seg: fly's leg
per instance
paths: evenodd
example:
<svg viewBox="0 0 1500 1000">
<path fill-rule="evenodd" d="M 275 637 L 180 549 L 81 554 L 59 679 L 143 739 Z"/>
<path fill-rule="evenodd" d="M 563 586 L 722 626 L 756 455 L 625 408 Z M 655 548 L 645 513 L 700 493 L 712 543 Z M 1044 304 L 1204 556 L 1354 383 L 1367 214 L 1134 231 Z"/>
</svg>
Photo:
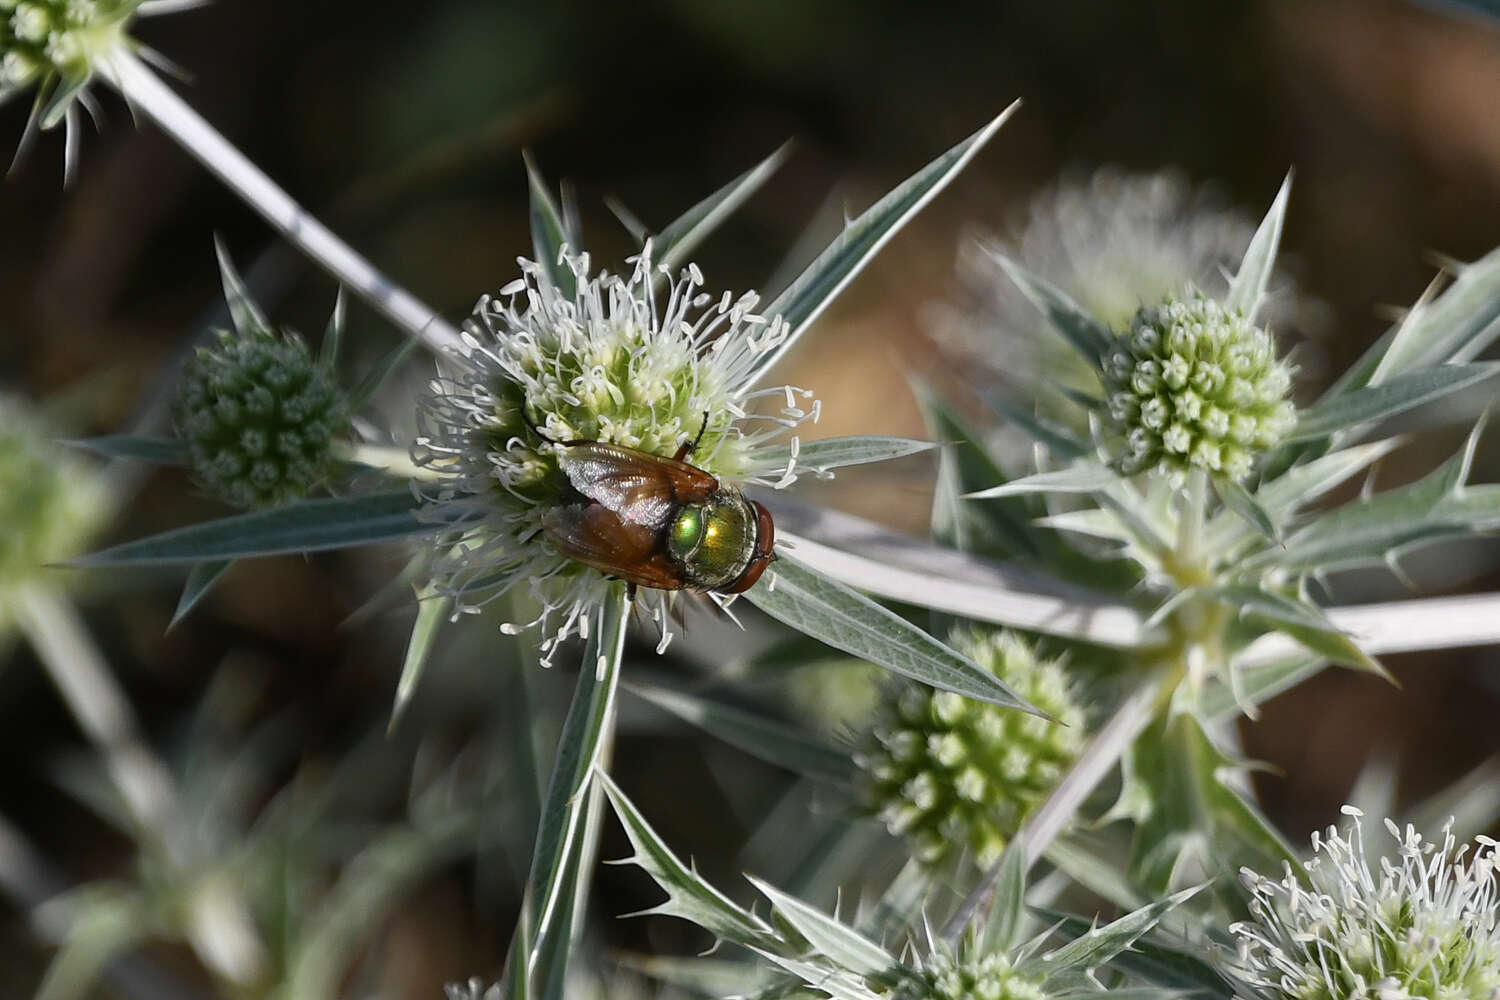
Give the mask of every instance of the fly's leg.
<svg viewBox="0 0 1500 1000">
<path fill-rule="evenodd" d="M 684 442 L 678 449 L 674 456 L 674 460 L 681 462 L 697 448 L 704 436 L 709 418 L 709 414 L 706 410 L 703 415 L 703 420 L 697 435 L 691 442 Z"/>
</svg>

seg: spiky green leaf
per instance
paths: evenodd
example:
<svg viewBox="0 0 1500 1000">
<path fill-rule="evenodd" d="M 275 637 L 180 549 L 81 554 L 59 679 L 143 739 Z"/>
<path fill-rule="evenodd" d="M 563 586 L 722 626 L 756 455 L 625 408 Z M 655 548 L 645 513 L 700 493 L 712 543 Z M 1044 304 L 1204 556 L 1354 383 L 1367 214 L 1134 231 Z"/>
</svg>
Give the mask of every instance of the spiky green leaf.
<svg viewBox="0 0 1500 1000">
<path fill-rule="evenodd" d="M 885 972 L 895 965 L 895 959 L 882 948 L 850 927 L 759 879 L 750 876 L 750 881 L 771 901 L 774 911 L 796 930 L 813 948 L 820 957 L 830 959 L 843 968 L 861 975 L 871 975 Z"/>
<path fill-rule="evenodd" d="M 388 731 L 394 730 L 415 692 L 416 687 L 433 647 L 442 624 L 452 611 L 452 598 L 437 591 L 435 587 L 429 586 L 417 594 L 417 615 L 410 634 L 388 726 Z"/>
<path fill-rule="evenodd" d="M 173 628 L 186 617 L 233 564 L 232 559 L 195 564 L 190 570 L 168 628 Z"/>
<path fill-rule="evenodd" d="M 226 304 L 230 312 L 232 322 L 237 332 L 243 336 L 256 332 L 270 329 L 267 319 L 256 304 L 231 260 L 221 237 L 216 234 L 214 240 L 215 250 L 220 270 Z"/>
<path fill-rule="evenodd" d="M 560 260 L 561 249 L 565 244 L 575 253 L 581 250 L 575 234 L 569 234 L 564 216 L 530 154 L 522 153 L 528 177 L 530 227 L 535 261 L 563 296 L 571 300 L 576 290 L 576 278 L 570 267 Z"/>
<path fill-rule="evenodd" d="M 165 466 L 184 466 L 189 457 L 186 445 L 178 439 L 131 435 L 106 435 L 92 438 L 67 440 L 66 444 L 83 449 L 108 458 L 137 460 Z"/>
<path fill-rule="evenodd" d="M 696 248 L 763 185 L 785 161 L 791 144 L 785 144 L 760 163 L 711 194 L 661 230 L 652 241 L 659 266 L 671 272 L 685 265 Z"/>
<path fill-rule="evenodd" d="M 798 466 L 820 472 L 848 466 L 885 461 L 931 450 L 938 445 L 933 442 L 879 435 L 852 435 L 797 443 L 796 450 L 789 446 L 778 446 L 753 453 L 749 459 L 756 467 L 771 471 L 783 468 L 795 457 Z"/>
<path fill-rule="evenodd" d="M 1225 302 L 1230 309 L 1239 311 L 1253 320 L 1264 298 L 1278 251 L 1293 176 L 1288 172 L 1270 208 L 1257 229 L 1247 249 L 1238 272 L 1232 280 Z"/>
<path fill-rule="evenodd" d="M 1486 362 L 1458 365 L 1449 365 L 1398 374 L 1379 384 L 1354 390 L 1332 397 L 1299 412 L 1296 426 L 1286 440 L 1293 441 L 1317 440 L 1401 413 L 1479 382 L 1500 371 L 1500 363 Z"/>
<path fill-rule="evenodd" d="M 1008 256 L 993 248 L 985 248 L 987 252 L 1022 293 L 1076 352 L 1094 369 L 1098 371 L 1102 358 L 1116 339 L 1110 330 L 1087 310 L 1055 285 L 1029 271 Z"/>
<path fill-rule="evenodd" d="M 1169 913 L 1201 890 L 1202 886 L 1195 886 L 1174 893 L 1123 916 L 1102 927 L 1093 927 L 1059 948 L 1043 954 L 1019 967 L 1020 972 L 1041 971 L 1045 974 L 1044 988 L 1053 995 L 1071 989 L 1083 989 L 1092 985 L 1092 972 L 1130 947 L 1153 928 Z"/>
</svg>

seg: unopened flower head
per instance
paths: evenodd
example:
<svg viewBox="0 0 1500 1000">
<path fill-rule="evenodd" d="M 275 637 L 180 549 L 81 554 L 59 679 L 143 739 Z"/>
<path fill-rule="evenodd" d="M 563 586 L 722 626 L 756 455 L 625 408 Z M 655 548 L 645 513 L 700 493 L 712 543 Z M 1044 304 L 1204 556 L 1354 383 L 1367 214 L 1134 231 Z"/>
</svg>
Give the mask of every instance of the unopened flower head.
<svg viewBox="0 0 1500 1000">
<path fill-rule="evenodd" d="M 1048 996 L 1039 977 L 1025 975 L 1017 971 L 1009 956 L 999 951 L 982 952 L 966 947 L 957 952 L 940 943 L 931 953 L 922 959 L 920 968 L 902 982 L 893 995 L 893 1000 L 1045 1000 Z"/>
<path fill-rule="evenodd" d="M 0 99 L 38 85 L 44 89 L 41 124 L 47 128 L 61 119 L 76 96 L 103 62 L 125 42 L 125 26 L 143 0 L 0 0 Z"/>
<path fill-rule="evenodd" d="M 1500 1000 L 1500 898 L 1497 894 L 1495 842 L 1481 837 L 1477 845 L 1458 845 L 1449 825 L 1443 828 L 1441 842 L 1427 842 L 1410 825 L 1403 830 L 1387 819 L 1385 826 L 1396 845 L 1395 858 L 1381 858 L 1373 870 L 1366 856 L 1359 810 L 1344 807 L 1353 824 L 1346 833 L 1330 827 L 1325 837 L 1313 836 L 1315 856 L 1307 865 L 1308 884 L 1288 869 L 1278 882 L 1244 869 L 1241 878 L 1251 893 L 1252 920 L 1231 926 L 1239 951 L 1230 969 L 1239 995 L 1257 1000 L 1410 1000 Z"/>
<path fill-rule="evenodd" d="M 1257 455 L 1277 444 L 1294 427 L 1296 416 L 1289 396 L 1292 369 L 1277 357 L 1274 339 L 1244 316 L 1191 288 L 1184 296 L 1170 296 L 1160 304 L 1140 309 L 1099 361 L 1105 393 L 1106 426 L 1119 470 L 1127 475 L 1150 471 L 1177 479 L 1193 468 L 1239 481 L 1249 474 Z"/>
<path fill-rule="evenodd" d="M 907 837 L 920 860 L 936 865 L 956 849 L 969 848 L 982 866 L 994 863 L 1027 814 L 1048 794 L 1083 749 L 1085 720 L 1062 664 L 1038 657 L 1026 642 L 1008 632 L 959 631 L 950 638 L 951 644 L 1013 688 L 1024 699 L 1057 719 L 1059 723 L 911 683 L 891 690 L 856 760 L 863 773 L 863 798 L 866 808 L 879 815 L 893 834 Z"/>
<path fill-rule="evenodd" d="M 349 424 L 349 405 L 329 366 L 313 358 L 305 342 L 296 334 L 257 327 L 238 332 L 220 331 L 213 346 L 200 348 L 183 369 L 174 411 L 177 431 L 189 450 L 191 474 L 202 489 L 227 503 L 241 507 L 267 507 L 302 498 L 328 481 L 335 462 L 334 443 Z"/>
<path fill-rule="evenodd" d="M 780 487 L 797 477 L 795 440 L 774 466 L 757 454 L 770 441 L 818 412 L 808 393 L 788 387 L 750 392 L 758 365 L 787 338 L 783 320 L 756 314 L 756 294 L 711 296 L 696 265 L 673 275 L 653 265 L 649 244 L 626 274 L 589 273 L 588 255 L 560 254 L 575 287 L 564 292 L 541 265 L 521 260 L 522 277 L 479 302 L 465 326 L 464 347 L 447 358 L 421 404 L 415 460 L 431 477 L 419 485 L 430 517 L 466 528 L 456 544 L 445 538 L 436 571 L 441 585 L 468 611 L 523 584 L 542 609 L 531 624 L 507 624 L 508 632 L 539 625 L 544 657 L 567 635 L 588 633 L 590 616 L 606 596 L 610 583 L 604 574 L 565 557 L 548 542 L 542 517 L 570 496 L 570 481 L 561 464 L 569 442 L 599 441 L 671 458 L 683 443 L 698 441 L 687 461 L 730 485 L 757 483 Z M 665 592 L 642 593 L 667 638 Z M 748 409 L 760 397 L 781 399 L 781 408 L 765 415 Z"/>
<path fill-rule="evenodd" d="M 80 458 L 57 446 L 54 433 L 21 400 L 0 393 L 0 523 L 6 526 L 0 533 L 0 625 L 5 617 L 5 593 L 35 582 L 44 573 L 55 573 L 46 567 L 65 561 L 81 553 L 109 515 L 111 505 L 107 488 L 99 472 Z"/>
</svg>

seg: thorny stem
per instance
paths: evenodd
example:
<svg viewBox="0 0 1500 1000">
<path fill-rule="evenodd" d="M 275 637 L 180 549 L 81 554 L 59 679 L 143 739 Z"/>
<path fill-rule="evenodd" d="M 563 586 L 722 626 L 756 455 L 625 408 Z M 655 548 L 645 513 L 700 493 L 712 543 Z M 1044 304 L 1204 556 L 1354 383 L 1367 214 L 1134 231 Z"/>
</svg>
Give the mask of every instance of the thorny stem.
<svg viewBox="0 0 1500 1000">
<path fill-rule="evenodd" d="M 1029 870 L 1067 826 L 1093 790 L 1113 768 L 1136 737 L 1156 714 L 1164 688 L 1164 678 L 1156 677 L 1144 683 L 1123 702 L 1107 722 L 1100 728 L 1066 775 L 1040 807 L 1029 816 L 1007 850 L 1024 850 L 1023 870 Z M 977 886 L 969 893 L 944 929 L 944 937 L 955 945 L 975 914 L 992 893 L 1005 860 L 1002 856 L 985 874 Z"/>
<path fill-rule="evenodd" d="M 460 346 L 459 332 L 418 299 L 389 279 L 296 202 L 197 113 L 133 54 L 123 49 L 111 57 L 102 75 L 125 99 L 210 170 L 295 245 L 407 334 L 420 340 L 437 354 Z"/>
<path fill-rule="evenodd" d="M 132 821 L 143 836 L 153 841 L 174 868 L 185 871 L 192 859 L 176 828 L 176 793 L 168 770 L 142 740 L 130 706 L 76 611 L 66 599 L 48 588 L 30 587 L 18 592 L 14 604 L 19 624 L 87 737 L 97 747 Z M 265 954 L 242 900 L 231 886 L 205 886 L 192 897 L 189 935 L 196 950 L 208 966 L 238 984 L 252 981 L 265 966 Z"/>
</svg>

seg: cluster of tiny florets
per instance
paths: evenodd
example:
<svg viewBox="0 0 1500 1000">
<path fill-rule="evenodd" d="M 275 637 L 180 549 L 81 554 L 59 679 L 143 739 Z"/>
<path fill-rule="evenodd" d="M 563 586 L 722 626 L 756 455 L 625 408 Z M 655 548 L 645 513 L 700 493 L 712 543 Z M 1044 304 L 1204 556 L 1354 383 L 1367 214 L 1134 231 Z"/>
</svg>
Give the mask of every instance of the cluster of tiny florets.
<svg viewBox="0 0 1500 1000">
<path fill-rule="evenodd" d="M 862 798 L 866 808 L 880 817 L 892 833 L 907 838 L 921 861 L 936 865 L 956 849 L 969 848 L 982 866 L 996 860 L 1025 817 L 1055 785 L 1083 748 L 1085 719 L 1061 662 L 1040 658 L 1024 641 L 1011 634 L 963 631 L 954 636 L 951 643 L 1057 722 L 912 683 L 890 690 L 855 760 L 863 772 Z"/>
<path fill-rule="evenodd" d="M 0 525 L 0 619 L 4 620 L 4 592 L 30 584 L 42 573 L 54 573 L 46 568 L 80 554 L 109 513 L 109 497 L 104 481 L 84 460 L 59 447 L 53 433 L 19 400 L 0 394 Z"/>
<path fill-rule="evenodd" d="M 95 59 L 119 41 L 124 23 L 139 4 L 141 0 L 0 0 L 0 95 L 26 88 L 55 74 L 64 81 L 64 86 L 86 80 L 92 71 Z"/>
<path fill-rule="evenodd" d="M 1382 858 L 1374 871 L 1366 859 L 1359 811 L 1345 807 L 1354 824 L 1346 834 L 1330 827 L 1325 838 L 1313 837 L 1315 856 L 1307 865 L 1308 884 L 1289 869 L 1278 882 L 1243 869 L 1242 880 L 1251 893 L 1252 920 L 1231 926 L 1239 951 L 1230 969 L 1240 995 L 1258 1000 L 1500 1000 L 1500 899 L 1497 895 L 1496 842 L 1481 837 L 1477 845 L 1457 845 L 1450 826 L 1444 828 L 1441 843 L 1429 842 L 1409 826 L 1403 830 L 1387 819 L 1385 826 L 1398 847 L 1395 859 Z"/>
<path fill-rule="evenodd" d="M 921 970 L 905 978 L 893 994 L 893 1000 L 1045 1000 L 1048 995 L 1043 989 L 1041 979 L 1019 973 L 1007 955 L 996 950 L 977 956 L 956 956 L 947 948 L 941 946 L 923 960 Z"/>
<path fill-rule="evenodd" d="M 1119 449 L 1117 465 L 1125 475 L 1151 471 L 1177 479 L 1193 468 L 1239 481 L 1249 474 L 1256 456 L 1279 442 L 1295 425 L 1295 411 L 1288 398 L 1292 369 L 1278 358 L 1273 338 L 1243 315 L 1191 290 L 1186 296 L 1141 309 L 1099 361 L 1105 390 L 1108 424 Z"/>
<path fill-rule="evenodd" d="M 795 458 L 772 470 L 756 463 L 756 448 L 817 413 L 817 405 L 802 406 L 807 393 L 789 388 L 748 392 L 759 361 L 786 339 L 785 322 L 757 314 L 758 295 L 708 295 L 696 265 L 672 275 L 652 264 L 649 245 L 626 274 L 590 273 L 588 255 L 562 254 L 561 264 L 571 270 L 573 289 L 560 290 L 550 269 L 522 259 L 522 277 L 479 302 L 464 327 L 463 348 L 446 358 L 419 407 L 419 433 L 413 458 L 429 475 L 420 487 L 430 515 L 448 522 L 467 522 L 471 529 L 440 557 L 440 583 L 467 610 L 524 584 L 541 609 L 535 623 L 552 632 L 541 645 L 546 656 L 559 638 L 588 629 L 587 611 L 598 606 L 609 583 L 603 574 L 563 557 L 545 540 L 541 518 L 569 495 L 569 481 L 560 464 L 561 446 L 550 442 L 602 441 L 670 458 L 684 442 L 698 441 L 689 461 L 726 482 L 786 485 L 796 476 Z M 781 398 L 784 404 L 773 413 L 753 413 L 748 404 L 762 396 Z M 650 611 L 664 622 L 666 605 L 657 601 Z"/>
<path fill-rule="evenodd" d="M 258 329 L 242 334 L 222 330 L 213 346 L 200 349 L 184 367 L 175 404 L 175 425 L 189 452 L 190 470 L 196 482 L 208 493 L 236 507 L 268 507 L 302 498 L 328 481 L 335 463 L 334 439 L 349 426 L 349 406 L 329 367 L 314 359 L 304 341 L 294 334 Z"/>
</svg>

